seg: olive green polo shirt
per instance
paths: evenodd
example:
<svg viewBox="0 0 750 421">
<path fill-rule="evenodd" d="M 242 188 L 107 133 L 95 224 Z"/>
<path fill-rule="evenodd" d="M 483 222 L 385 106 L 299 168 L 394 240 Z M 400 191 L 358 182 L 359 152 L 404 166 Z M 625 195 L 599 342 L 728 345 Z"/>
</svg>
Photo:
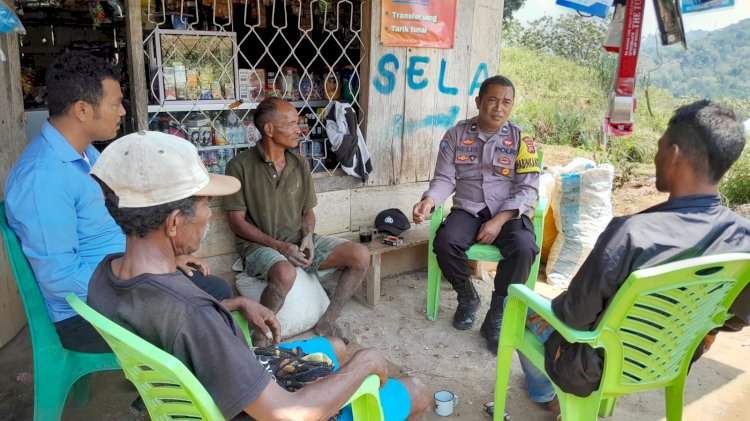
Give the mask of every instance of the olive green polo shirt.
<svg viewBox="0 0 750 421">
<path fill-rule="evenodd" d="M 224 198 L 224 208 L 228 211 L 246 211 L 246 220 L 277 241 L 299 244 L 302 238 L 302 213 L 304 209 L 311 209 L 316 206 L 317 200 L 311 173 L 307 160 L 300 155 L 287 150 L 285 153 L 286 165 L 281 175 L 278 175 L 273 162 L 266 158 L 262 143 L 239 154 L 228 163 L 225 174 L 240 179 L 242 187 L 238 192 Z M 261 247 L 261 245 L 236 236 L 238 252 L 243 258 L 253 251 Z"/>
</svg>

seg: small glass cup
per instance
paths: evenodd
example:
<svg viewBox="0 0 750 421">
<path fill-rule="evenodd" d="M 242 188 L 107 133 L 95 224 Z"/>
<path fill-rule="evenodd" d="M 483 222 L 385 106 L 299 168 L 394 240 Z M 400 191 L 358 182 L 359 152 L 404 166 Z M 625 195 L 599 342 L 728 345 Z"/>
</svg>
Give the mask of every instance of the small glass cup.
<svg viewBox="0 0 750 421">
<path fill-rule="evenodd" d="M 371 227 L 360 227 L 359 232 L 359 238 L 361 243 L 368 243 L 372 241 L 373 236 L 378 234 L 377 230 Z"/>
</svg>

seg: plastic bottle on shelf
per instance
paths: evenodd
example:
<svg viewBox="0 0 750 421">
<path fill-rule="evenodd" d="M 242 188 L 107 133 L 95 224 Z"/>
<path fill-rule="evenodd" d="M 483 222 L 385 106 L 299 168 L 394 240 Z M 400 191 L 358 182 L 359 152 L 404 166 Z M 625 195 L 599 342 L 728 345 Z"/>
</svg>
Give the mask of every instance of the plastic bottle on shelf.
<svg viewBox="0 0 750 421">
<path fill-rule="evenodd" d="M 224 88 L 224 99 L 235 99 L 235 87 L 234 83 L 230 80 L 225 83 Z"/>
<path fill-rule="evenodd" d="M 266 91 L 266 96 L 273 97 L 277 97 L 281 96 L 279 82 L 276 77 L 276 73 L 269 71 L 268 73 Z"/>
<path fill-rule="evenodd" d="M 227 162 L 225 150 L 226 151 L 229 149 L 222 149 L 218 151 L 217 161 L 218 173 L 220 174 L 224 174 L 226 168 Z"/>
<path fill-rule="evenodd" d="M 341 98 L 341 82 L 340 74 L 330 67 L 327 66 L 325 76 L 325 99 L 336 100 Z"/>
<path fill-rule="evenodd" d="M 346 65 L 342 71 L 341 75 L 343 94 L 343 99 L 351 102 L 354 98 L 354 94 L 358 93 L 359 89 L 358 85 L 359 83 L 357 75 L 354 71 L 354 67 L 350 65 Z"/>
<path fill-rule="evenodd" d="M 300 99 L 313 100 L 313 88 L 312 77 L 315 75 L 309 75 L 309 74 L 305 77 L 301 77 L 299 84 L 299 89 Z"/>
<path fill-rule="evenodd" d="M 281 79 L 281 88 L 282 98 L 289 100 L 295 99 L 295 91 L 297 88 L 295 81 L 295 75 L 296 69 L 292 67 L 283 67 L 283 75 Z"/>
<path fill-rule="evenodd" d="M 190 100 L 198 100 L 200 97 L 200 84 L 198 74 L 198 70 L 194 68 L 187 68 L 187 98 Z"/>
</svg>

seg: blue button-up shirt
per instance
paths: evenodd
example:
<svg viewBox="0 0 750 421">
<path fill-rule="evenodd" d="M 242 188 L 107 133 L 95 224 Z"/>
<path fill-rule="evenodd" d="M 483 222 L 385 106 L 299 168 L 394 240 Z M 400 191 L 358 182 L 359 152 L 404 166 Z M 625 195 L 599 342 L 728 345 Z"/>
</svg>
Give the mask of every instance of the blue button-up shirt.
<svg viewBox="0 0 750 421">
<path fill-rule="evenodd" d="M 52 322 L 57 322 L 77 315 L 65 302 L 65 296 L 73 292 L 85 301 L 89 280 L 96 267 L 107 254 L 125 251 L 125 236 L 105 208 L 101 187 L 88 173 L 100 154 L 91 144 L 85 150 L 88 163 L 56 129 L 46 121 L 40 134 L 36 136 L 23 152 L 8 176 L 5 187 L 6 214 L 9 224 L 19 238 L 24 252 L 28 259 L 38 282 Z"/>
</svg>

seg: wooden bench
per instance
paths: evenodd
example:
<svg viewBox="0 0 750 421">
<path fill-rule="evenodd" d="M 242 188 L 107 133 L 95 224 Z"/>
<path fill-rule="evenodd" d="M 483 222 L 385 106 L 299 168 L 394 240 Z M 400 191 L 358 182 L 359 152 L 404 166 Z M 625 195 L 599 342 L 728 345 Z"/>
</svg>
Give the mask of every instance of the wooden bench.
<svg viewBox="0 0 750 421">
<path fill-rule="evenodd" d="M 384 235 L 374 236 L 371 243 L 363 243 L 371 253 L 371 264 L 363 282 L 365 289 L 366 304 L 374 306 L 380 303 L 381 278 L 426 267 L 427 263 L 427 250 L 429 238 L 429 224 L 424 224 L 420 226 L 415 226 L 401 235 L 404 241 L 401 246 L 392 246 L 381 243 Z M 354 242 L 359 242 L 358 233 L 342 236 Z"/>
</svg>

